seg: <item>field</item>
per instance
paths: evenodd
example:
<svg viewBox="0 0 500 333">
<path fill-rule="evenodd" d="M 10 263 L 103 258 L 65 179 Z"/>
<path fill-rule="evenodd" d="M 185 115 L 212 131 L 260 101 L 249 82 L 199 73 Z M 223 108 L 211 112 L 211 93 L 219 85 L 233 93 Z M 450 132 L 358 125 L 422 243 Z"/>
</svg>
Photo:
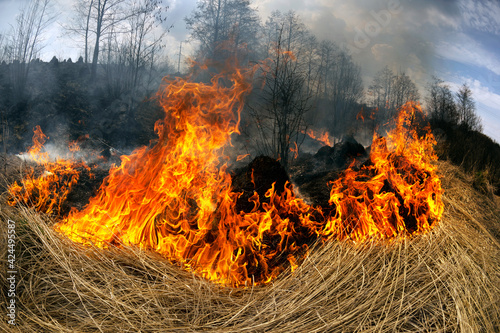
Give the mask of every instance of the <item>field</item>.
<svg viewBox="0 0 500 333">
<path fill-rule="evenodd" d="M 13 208 L 5 205 L 6 193 L 0 197 L 1 230 L 0 259 L 3 267 L 7 267 L 7 219 L 15 221 L 17 238 L 15 263 L 17 267 L 16 327 L 8 324 L 5 309 L 0 322 L 0 331 L 21 332 L 193 332 L 203 331 L 234 332 L 494 332 L 500 331 L 500 206 L 498 197 L 484 196 L 472 188 L 472 178 L 447 162 L 439 162 L 439 173 L 443 183 L 445 210 L 441 223 L 429 233 L 409 238 L 355 244 L 349 241 L 318 243 L 311 249 L 308 257 L 293 273 L 286 271 L 273 282 L 263 287 L 229 288 L 220 286 L 182 270 L 155 254 L 128 247 L 105 250 L 74 244 L 50 228 L 56 221 L 26 208 Z M 6 270 L 1 269 L 0 283 L 2 290 L 8 290 Z M 17 170 L 6 170 L 4 177 L 14 177 Z M 8 304 L 7 293 L 1 293 L 1 304 Z"/>
</svg>

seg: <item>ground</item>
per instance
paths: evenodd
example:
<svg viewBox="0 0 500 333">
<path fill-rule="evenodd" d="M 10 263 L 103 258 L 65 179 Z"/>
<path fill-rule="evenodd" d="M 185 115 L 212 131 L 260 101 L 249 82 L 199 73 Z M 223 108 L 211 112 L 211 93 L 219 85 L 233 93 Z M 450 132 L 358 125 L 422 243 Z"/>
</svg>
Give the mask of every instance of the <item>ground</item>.
<svg viewBox="0 0 500 333">
<path fill-rule="evenodd" d="M 74 244 L 53 230 L 54 219 L 21 207 L 13 208 L 5 204 L 6 193 L 0 197 L 1 230 L 0 259 L 3 266 L 7 265 L 8 218 L 16 222 L 16 327 L 10 326 L 5 313 L 0 322 L 0 331 L 19 332 L 154 332 L 158 331 L 277 332 L 413 332 L 417 331 L 470 332 L 495 332 L 500 330 L 500 198 L 485 196 L 472 187 L 473 178 L 447 162 L 439 162 L 439 172 L 443 183 L 445 208 L 443 219 L 431 232 L 411 238 L 367 242 L 360 245 L 349 241 L 320 243 L 311 248 L 308 258 L 292 273 L 286 270 L 273 282 L 263 287 L 231 288 L 220 286 L 182 270 L 152 252 L 131 248 L 112 248 L 105 250 Z M 4 175 L 10 181 L 16 177 L 15 160 L 11 160 Z M 8 290 L 6 270 L 1 270 L 0 286 Z M 8 294 L 1 293 L 2 304 L 7 304 Z"/>
</svg>

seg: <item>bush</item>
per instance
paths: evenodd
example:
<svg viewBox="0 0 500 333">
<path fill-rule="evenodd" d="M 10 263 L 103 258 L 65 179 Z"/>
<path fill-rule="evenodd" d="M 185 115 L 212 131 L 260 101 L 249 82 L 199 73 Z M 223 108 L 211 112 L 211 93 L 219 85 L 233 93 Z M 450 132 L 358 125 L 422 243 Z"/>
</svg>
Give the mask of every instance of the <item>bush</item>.
<svg viewBox="0 0 500 333">
<path fill-rule="evenodd" d="M 449 160 L 453 163 L 462 167 L 464 171 L 470 174 L 475 174 L 475 187 L 486 190 L 491 186 L 494 188 L 487 191 L 493 191 L 495 195 L 500 195 L 500 145 L 487 136 L 479 132 L 468 129 L 462 126 L 458 126 L 445 122 L 435 121 L 431 123 L 434 132 L 438 138 L 438 145 L 436 150 L 440 159 Z"/>
</svg>

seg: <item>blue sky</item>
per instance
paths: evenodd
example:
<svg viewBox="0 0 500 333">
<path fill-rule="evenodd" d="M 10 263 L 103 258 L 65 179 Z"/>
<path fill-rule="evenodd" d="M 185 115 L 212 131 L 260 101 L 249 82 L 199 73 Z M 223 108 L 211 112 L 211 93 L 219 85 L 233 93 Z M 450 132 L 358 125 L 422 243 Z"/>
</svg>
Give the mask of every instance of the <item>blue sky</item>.
<svg viewBox="0 0 500 333">
<path fill-rule="evenodd" d="M 395 71 L 405 71 L 419 86 L 422 97 L 426 95 L 425 88 L 434 74 L 448 83 L 454 91 L 465 82 L 471 87 L 479 115 L 482 119 L 485 134 L 500 142 L 500 0 L 338 0 L 254 0 L 252 5 L 258 9 L 263 21 L 274 10 L 295 10 L 306 24 L 318 38 L 332 40 L 351 50 L 355 60 L 361 65 L 365 87 L 369 84 L 374 74 L 387 65 Z M 52 0 L 58 20 L 45 35 L 46 45 L 41 58 L 48 61 L 54 55 L 63 59 L 69 57 L 76 58 L 81 54 L 76 44 L 61 27 L 61 23 L 70 19 L 73 0 Z M 183 18 L 195 8 L 196 0 L 164 0 L 170 6 L 168 24 L 174 25 L 165 41 L 170 57 L 176 59 L 180 41 L 185 41 L 188 37 Z M 7 32 L 9 23 L 13 23 L 18 7 L 27 0 L 0 0 L 0 33 Z M 184 55 L 193 49 L 193 45 L 183 44 Z"/>
<path fill-rule="evenodd" d="M 482 119 L 485 134 L 500 142 L 500 1 L 463 1 L 459 3 L 460 15 L 452 18 L 456 25 L 452 25 L 442 29 L 441 38 L 436 42 L 435 55 L 436 59 L 435 72 L 450 84 L 453 89 L 457 89 L 461 83 L 466 82 L 472 89 L 476 103 L 477 110 Z"/>
</svg>

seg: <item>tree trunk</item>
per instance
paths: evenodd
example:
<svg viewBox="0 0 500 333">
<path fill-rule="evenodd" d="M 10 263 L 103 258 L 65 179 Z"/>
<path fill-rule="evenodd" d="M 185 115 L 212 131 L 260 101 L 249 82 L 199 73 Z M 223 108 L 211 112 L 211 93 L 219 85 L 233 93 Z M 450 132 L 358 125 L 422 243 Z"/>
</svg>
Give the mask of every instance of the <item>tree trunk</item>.
<svg viewBox="0 0 500 333">
<path fill-rule="evenodd" d="M 212 58 L 215 59 L 216 59 L 216 52 L 219 36 L 219 23 L 221 8 L 221 0 L 218 0 L 217 7 L 216 20 L 214 28 L 215 29 L 214 34 L 214 38 L 212 48 Z"/>
<path fill-rule="evenodd" d="M 99 53 L 100 41 L 102 30 L 102 26 L 107 0 L 103 0 L 102 3 L 102 8 L 101 5 L 101 0 L 98 0 L 98 11 L 96 35 L 95 47 L 94 48 L 92 64 L 91 71 L 91 80 L 95 80 L 96 76 L 97 68 Z"/>
<path fill-rule="evenodd" d="M 85 37 L 85 62 L 87 65 L 88 61 L 88 40 L 89 28 L 91 12 L 93 4 L 93 0 L 90 1 L 89 8 L 86 22 Z"/>
</svg>

